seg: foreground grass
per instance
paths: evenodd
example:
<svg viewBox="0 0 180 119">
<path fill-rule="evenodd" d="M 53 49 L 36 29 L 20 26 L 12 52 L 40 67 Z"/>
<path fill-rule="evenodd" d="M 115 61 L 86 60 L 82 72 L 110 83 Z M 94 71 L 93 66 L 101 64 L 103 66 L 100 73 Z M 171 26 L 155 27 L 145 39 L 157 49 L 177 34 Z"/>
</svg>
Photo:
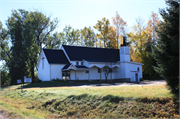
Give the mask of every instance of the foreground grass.
<svg viewBox="0 0 180 119">
<path fill-rule="evenodd" d="M 179 102 L 177 98 L 166 89 L 165 85 L 157 85 L 153 86 L 133 86 L 111 87 L 73 87 L 39 88 L 34 88 L 24 89 L 22 93 L 21 90 L 17 90 L 12 88 L 8 88 L 2 91 L 0 95 L 0 109 L 5 110 L 8 114 L 24 118 L 65 118 L 69 117 L 74 118 L 158 118 L 162 117 L 169 118 L 178 118 L 179 110 Z"/>
</svg>

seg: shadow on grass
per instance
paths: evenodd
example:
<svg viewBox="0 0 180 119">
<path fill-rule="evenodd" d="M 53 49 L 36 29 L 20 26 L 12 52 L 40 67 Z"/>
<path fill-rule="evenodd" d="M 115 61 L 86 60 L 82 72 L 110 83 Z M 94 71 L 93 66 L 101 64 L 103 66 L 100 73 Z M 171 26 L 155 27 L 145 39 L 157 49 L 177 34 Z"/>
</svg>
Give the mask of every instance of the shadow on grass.
<svg viewBox="0 0 180 119">
<path fill-rule="evenodd" d="M 89 86 L 87 85 L 98 86 L 103 86 L 114 85 L 118 85 L 114 82 L 98 81 L 94 80 L 96 81 L 68 81 L 60 80 L 57 80 L 53 81 L 48 81 L 33 83 L 25 84 L 21 87 L 24 88 L 37 88 L 52 87 L 57 87 L 70 86 L 68 87 L 73 86 L 80 86 L 85 85 Z"/>
<path fill-rule="evenodd" d="M 108 100 L 110 102 L 119 103 L 117 102 L 122 101 L 126 99 L 131 99 L 133 98 L 129 98 L 125 97 L 127 98 L 112 95 L 100 96 L 96 95 L 82 94 L 80 95 L 71 95 L 67 97 L 67 99 L 71 98 L 72 99 L 80 100 L 84 99 L 82 100 L 87 99 L 85 100 L 89 99 L 93 99 L 105 101 Z"/>
</svg>

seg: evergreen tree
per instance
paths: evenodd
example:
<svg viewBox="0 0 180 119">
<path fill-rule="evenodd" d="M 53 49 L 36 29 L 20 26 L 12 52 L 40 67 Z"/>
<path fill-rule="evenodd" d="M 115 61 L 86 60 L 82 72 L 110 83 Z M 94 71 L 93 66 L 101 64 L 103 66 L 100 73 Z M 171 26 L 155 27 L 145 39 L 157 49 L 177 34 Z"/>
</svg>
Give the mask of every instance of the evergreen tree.
<svg viewBox="0 0 180 119">
<path fill-rule="evenodd" d="M 179 91 L 179 5 L 177 0 L 170 0 L 166 1 L 166 3 L 169 7 L 165 9 L 161 9 L 160 12 L 163 18 L 163 21 L 160 22 L 159 26 L 156 30 L 158 37 L 157 41 L 157 45 L 153 47 L 153 52 L 152 54 L 155 59 L 157 63 L 157 67 L 154 66 L 155 71 L 165 78 L 166 81 L 169 88 L 170 88 L 171 92 L 175 93 Z"/>
<path fill-rule="evenodd" d="M 23 44 L 22 33 L 22 27 L 20 22 L 18 19 L 16 26 L 13 28 L 15 28 L 14 32 L 11 33 L 13 33 L 11 37 L 12 41 L 12 45 L 11 49 L 12 53 L 12 57 L 9 65 L 11 78 L 11 84 L 16 84 L 17 79 L 23 79 L 23 77 L 26 73 L 25 74 L 26 70 L 25 55 L 25 49 Z"/>
</svg>

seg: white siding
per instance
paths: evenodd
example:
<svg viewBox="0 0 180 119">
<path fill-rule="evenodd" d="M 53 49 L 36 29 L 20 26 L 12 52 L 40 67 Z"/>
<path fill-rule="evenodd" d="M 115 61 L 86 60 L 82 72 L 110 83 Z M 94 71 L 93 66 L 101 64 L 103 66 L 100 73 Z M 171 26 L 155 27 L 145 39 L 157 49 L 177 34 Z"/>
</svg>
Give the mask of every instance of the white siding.
<svg viewBox="0 0 180 119">
<path fill-rule="evenodd" d="M 98 68 L 96 67 L 92 67 L 90 71 L 90 78 L 91 80 L 95 80 L 100 79 L 100 73 L 98 73 Z"/>
<path fill-rule="evenodd" d="M 125 77 L 126 72 L 125 74 L 126 70 L 125 72 L 126 66 L 125 68 L 125 63 L 120 63 L 120 65 L 117 69 L 116 67 L 116 72 L 114 72 L 114 79 L 116 79 L 125 78 L 126 76 Z"/>
<path fill-rule="evenodd" d="M 122 46 L 122 48 L 121 46 L 119 50 L 121 51 L 119 51 L 120 55 L 120 61 L 126 61 L 130 62 L 130 48 L 126 46 Z"/>
<path fill-rule="evenodd" d="M 80 79 L 78 80 L 88 80 L 88 73 L 85 72 L 87 71 L 76 71 L 76 76 Z M 75 71 L 73 70 L 71 70 L 70 73 L 70 80 L 75 80 Z"/>
<path fill-rule="evenodd" d="M 114 72 L 114 77 L 115 79 L 126 78 L 130 78 L 132 82 L 133 81 L 135 80 L 135 73 L 138 73 L 138 81 L 140 77 L 141 79 L 142 77 L 142 65 L 134 63 L 128 62 L 122 62 L 121 64 L 120 62 L 120 67 L 117 68 L 117 72 Z M 137 71 L 137 69 L 139 66 L 139 71 Z"/>
<path fill-rule="evenodd" d="M 135 73 L 138 73 L 138 81 L 139 81 L 141 77 L 142 79 L 142 65 L 135 64 L 129 63 L 127 63 L 126 70 L 126 72 L 127 78 L 131 78 L 131 81 L 135 81 Z M 139 71 L 137 71 L 137 69 L 139 66 Z M 132 74 L 132 72 L 133 72 L 133 73 Z M 133 76 L 132 77 L 132 75 L 133 75 Z"/>
<path fill-rule="evenodd" d="M 51 79 L 62 79 L 62 70 L 61 72 L 62 68 L 66 65 L 64 64 L 50 64 L 50 70 L 51 74 L 50 75 Z"/>
<path fill-rule="evenodd" d="M 101 68 L 101 73 L 98 73 L 98 67 L 92 67 L 90 71 L 90 79 L 93 80 L 100 80 L 100 77 L 101 79 L 101 80 L 105 80 L 105 71 L 104 73 L 102 69 Z M 111 79 L 111 74 L 109 73 L 107 78 L 108 80 Z M 112 74 L 112 79 L 114 77 Z M 101 77 L 100 76 L 101 74 Z"/>
<path fill-rule="evenodd" d="M 89 67 L 89 62 L 88 61 L 84 61 L 83 64 L 84 66 Z"/>
<path fill-rule="evenodd" d="M 40 58 L 38 68 L 38 78 L 43 81 L 50 81 L 50 66 L 45 55 L 44 54 L 43 49 L 40 55 Z M 44 60 L 44 69 L 42 66 L 42 56 L 43 54 L 45 59 Z"/>
</svg>

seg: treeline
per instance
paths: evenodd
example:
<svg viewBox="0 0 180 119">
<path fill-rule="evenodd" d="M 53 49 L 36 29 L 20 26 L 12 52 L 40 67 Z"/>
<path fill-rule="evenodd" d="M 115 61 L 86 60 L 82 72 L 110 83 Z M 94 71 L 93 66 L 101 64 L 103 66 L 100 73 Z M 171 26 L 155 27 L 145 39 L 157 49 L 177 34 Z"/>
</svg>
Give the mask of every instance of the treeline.
<svg viewBox="0 0 180 119">
<path fill-rule="evenodd" d="M 162 73 L 156 71 L 157 67 L 161 67 L 155 55 L 153 55 L 153 51 L 158 50 L 161 46 L 161 35 L 164 29 L 162 23 L 167 24 L 166 19 L 168 19 L 166 14 L 177 14 L 174 12 L 167 12 L 160 9 L 160 13 L 165 21 L 160 21 L 157 13 L 152 12 L 148 21 L 146 25 L 141 18 L 136 19 L 136 25 L 133 26 L 130 32 L 127 31 L 126 26 L 129 24 L 121 18 L 117 11 L 112 19 L 113 23 L 111 25 L 109 19 L 103 18 L 96 23 L 92 28 L 85 27 L 82 29 L 74 29 L 69 25 L 64 28 L 62 32 L 55 32 L 59 22 L 57 18 L 53 20 L 41 12 L 37 11 L 28 11 L 21 9 L 13 10 L 11 16 L 6 20 L 7 29 L 3 28 L 0 21 L 1 39 L 1 56 L 6 62 L 4 68 L 2 68 L 2 76 L 9 77 L 12 84 L 16 84 L 16 79 L 21 79 L 25 76 L 32 77 L 34 83 L 37 79 L 37 73 L 35 76 L 35 68 L 38 60 L 39 54 L 42 48 L 59 49 L 61 45 L 71 45 L 93 47 L 98 47 L 118 49 L 121 47 L 123 36 L 124 35 L 128 38 L 127 43 L 131 50 L 131 61 L 136 62 L 143 63 L 143 70 L 144 78 L 147 79 L 159 78 L 159 76 L 166 78 L 164 75 L 158 75 Z M 176 0 L 172 1 L 166 1 L 167 5 L 170 6 L 169 10 L 174 9 L 174 5 L 178 4 Z M 2 77 L 1 85 L 3 82 L 5 84 L 7 80 L 3 81 L 6 78 Z M 176 18 L 180 18 L 176 16 L 172 16 Z M 170 21 L 173 23 L 175 21 Z"/>
</svg>

